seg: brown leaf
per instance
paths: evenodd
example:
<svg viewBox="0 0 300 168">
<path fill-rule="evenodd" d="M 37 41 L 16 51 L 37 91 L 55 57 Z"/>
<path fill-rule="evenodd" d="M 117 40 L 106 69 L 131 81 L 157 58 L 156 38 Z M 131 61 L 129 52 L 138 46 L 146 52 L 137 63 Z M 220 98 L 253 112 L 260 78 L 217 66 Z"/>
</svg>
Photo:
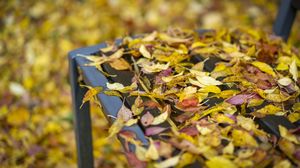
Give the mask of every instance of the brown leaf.
<svg viewBox="0 0 300 168">
<path fill-rule="evenodd" d="M 131 69 L 131 67 L 129 63 L 123 58 L 118 58 L 120 59 L 116 59 L 112 61 L 109 63 L 111 67 L 112 66 L 114 69 L 119 70 L 127 70 Z"/>
</svg>

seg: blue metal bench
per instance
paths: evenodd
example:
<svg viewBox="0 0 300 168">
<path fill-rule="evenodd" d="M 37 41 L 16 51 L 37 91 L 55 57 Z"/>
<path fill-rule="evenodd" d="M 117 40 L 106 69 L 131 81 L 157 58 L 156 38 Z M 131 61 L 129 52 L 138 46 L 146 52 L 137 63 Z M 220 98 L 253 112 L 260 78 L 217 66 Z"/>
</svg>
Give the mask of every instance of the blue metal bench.
<svg viewBox="0 0 300 168">
<path fill-rule="evenodd" d="M 98 52 L 100 48 L 106 47 L 105 43 L 100 44 L 84 48 L 77 49 L 69 53 L 69 73 L 72 92 L 72 96 L 73 108 L 75 119 L 74 125 L 75 129 L 77 149 L 78 167 L 83 168 L 93 168 L 93 153 L 90 110 L 89 103 L 86 103 L 80 108 L 84 94 L 88 90 L 80 86 L 78 81 L 79 73 L 78 67 L 82 73 L 85 84 L 93 87 L 98 86 L 106 87 L 106 83 L 108 80 L 103 74 L 94 67 L 84 65 L 89 62 L 84 57 L 77 57 L 78 54 L 85 55 L 90 55 Z M 286 40 L 287 40 L 298 9 L 300 9 L 300 0 L 282 0 L 273 29 L 274 33 Z M 296 126 L 289 122 L 286 118 L 277 116 L 268 116 L 257 121 L 261 128 L 270 133 L 279 136 L 278 127 L 279 124 L 283 125 L 288 128 L 293 128 Z M 119 97 L 110 96 L 100 93 L 97 96 L 101 103 L 106 117 L 109 122 L 112 122 L 111 118 L 107 116 L 116 116 L 122 105 L 122 101 Z M 123 129 L 132 131 L 136 134 L 138 139 L 147 144 L 148 142 L 145 137 L 143 130 L 139 125 L 136 124 L 132 126 L 123 128 Z M 116 40 L 116 43 L 120 43 L 122 40 Z"/>
</svg>

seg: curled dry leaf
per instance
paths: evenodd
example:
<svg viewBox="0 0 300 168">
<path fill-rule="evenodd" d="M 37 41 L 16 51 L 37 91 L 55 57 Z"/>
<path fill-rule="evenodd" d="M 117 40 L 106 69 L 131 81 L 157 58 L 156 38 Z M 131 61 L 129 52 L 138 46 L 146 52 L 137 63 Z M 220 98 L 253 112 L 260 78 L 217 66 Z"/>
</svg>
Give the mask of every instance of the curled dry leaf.
<svg viewBox="0 0 300 168">
<path fill-rule="evenodd" d="M 147 126 L 151 125 L 154 120 L 154 118 L 152 114 L 148 111 L 141 117 L 141 123 L 145 126 Z"/>
<path fill-rule="evenodd" d="M 94 97 L 103 90 L 103 88 L 99 86 L 100 87 L 94 87 L 94 88 L 89 86 L 83 85 L 81 85 L 88 88 L 89 90 L 86 92 L 82 101 L 82 103 L 80 107 L 81 108 L 83 106 L 85 102 L 97 99 Z"/>
<path fill-rule="evenodd" d="M 290 72 L 292 74 L 294 81 L 297 81 L 298 79 L 298 72 L 295 58 L 290 65 L 289 73 Z"/>
</svg>

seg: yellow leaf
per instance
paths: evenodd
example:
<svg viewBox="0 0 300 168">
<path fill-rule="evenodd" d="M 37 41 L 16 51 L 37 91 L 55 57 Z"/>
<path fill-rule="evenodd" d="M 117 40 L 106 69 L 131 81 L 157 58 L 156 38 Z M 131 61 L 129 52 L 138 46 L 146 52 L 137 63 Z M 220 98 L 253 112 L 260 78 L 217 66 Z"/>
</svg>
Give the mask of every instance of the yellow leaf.
<svg viewBox="0 0 300 168">
<path fill-rule="evenodd" d="M 217 47 L 206 47 L 202 48 L 197 48 L 193 50 L 194 53 L 201 54 L 217 54 L 219 50 Z"/>
<path fill-rule="evenodd" d="M 234 146 L 232 142 L 230 142 L 227 146 L 223 148 L 222 152 L 224 153 L 222 154 L 231 154 L 229 155 L 233 154 L 234 150 Z"/>
<path fill-rule="evenodd" d="M 109 63 L 111 67 L 112 67 L 117 70 L 127 70 L 131 68 L 130 64 L 123 58 L 118 58 L 120 59 L 116 59 Z"/>
<path fill-rule="evenodd" d="M 198 81 L 199 82 L 203 85 L 205 86 L 216 85 L 220 85 L 223 83 L 211 77 L 207 76 L 203 76 L 199 77 L 201 76 L 196 76 L 196 78 Z"/>
<path fill-rule="evenodd" d="M 9 111 L 7 106 L 6 105 L 2 105 L 4 106 L 0 107 L 0 119 L 4 118 L 8 113 L 8 111 Z"/>
<path fill-rule="evenodd" d="M 154 118 L 152 123 L 150 124 L 153 125 L 158 125 L 166 121 L 168 117 L 168 112 L 164 112 Z"/>
<path fill-rule="evenodd" d="M 292 62 L 290 65 L 289 73 L 290 72 L 292 74 L 294 81 L 297 81 L 298 77 L 298 72 L 297 68 L 296 61 L 294 58 Z"/>
<path fill-rule="evenodd" d="M 144 161 L 148 161 L 148 159 L 146 157 L 146 153 L 147 151 L 144 147 L 137 145 L 136 146 L 135 154 L 139 160 Z"/>
<path fill-rule="evenodd" d="M 23 124 L 27 123 L 29 119 L 30 115 L 28 110 L 26 108 L 20 107 L 15 109 L 14 109 L 8 113 L 6 120 L 7 120 L 8 124 L 15 126 L 21 126 Z"/>
<path fill-rule="evenodd" d="M 279 128 L 279 130 L 281 137 L 286 139 L 297 144 L 299 144 L 299 142 L 296 136 L 292 134 L 289 132 L 288 131 L 286 128 L 280 125 L 278 126 Z"/>
<path fill-rule="evenodd" d="M 220 97 L 224 99 L 231 97 L 239 93 L 241 91 L 235 90 L 223 90 L 225 91 L 221 91 L 218 95 Z"/>
<path fill-rule="evenodd" d="M 248 48 L 246 55 L 250 56 L 254 56 L 256 51 L 255 45 L 253 45 L 253 46 Z"/>
<path fill-rule="evenodd" d="M 201 133 L 201 135 L 206 135 L 210 134 L 213 130 L 209 129 L 209 128 L 204 126 L 196 125 L 196 129 L 200 132 L 198 133 Z"/>
<path fill-rule="evenodd" d="M 203 111 L 199 114 L 200 113 L 196 113 L 191 119 L 188 120 L 191 121 L 197 121 L 203 117 L 204 117 L 212 113 L 216 113 L 224 109 L 224 107 L 220 105 L 216 105 L 218 106 L 214 106 L 208 109 Z"/>
<path fill-rule="evenodd" d="M 63 130 L 62 126 L 58 123 L 53 121 L 51 121 L 47 123 L 43 130 L 45 134 L 51 133 L 55 133 L 56 134 L 62 132 Z"/>
<path fill-rule="evenodd" d="M 157 168 L 167 168 L 172 167 L 178 164 L 178 163 L 180 159 L 180 155 L 178 155 L 173 157 L 172 157 L 165 160 L 159 163 L 154 164 L 154 167 Z"/>
<path fill-rule="evenodd" d="M 277 114 L 275 113 L 279 112 L 283 110 L 279 107 L 275 106 L 271 104 L 267 105 L 264 107 L 256 111 L 259 113 L 266 114 Z"/>
<path fill-rule="evenodd" d="M 110 138 L 116 135 L 123 127 L 125 123 L 124 120 L 120 119 L 122 118 L 117 118 L 113 123 L 109 129 L 109 131 L 108 129 L 109 134 L 108 138 Z"/>
<path fill-rule="evenodd" d="M 158 33 L 156 32 L 158 31 L 153 31 L 152 33 L 146 36 L 141 40 L 145 42 L 150 42 L 154 40 L 156 39 L 154 38 L 156 38 Z"/>
<path fill-rule="evenodd" d="M 199 47 L 203 47 L 207 46 L 207 44 L 202 42 L 201 42 L 197 41 L 199 42 L 194 42 L 191 47 L 192 50 Z"/>
<path fill-rule="evenodd" d="M 141 45 L 139 49 L 139 52 L 145 57 L 149 59 L 153 58 L 152 57 L 150 53 L 144 45 Z"/>
<path fill-rule="evenodd" d="M 256 128 L 254 121 L 252 119 L 241 116 L 237 116 L 237 124 L 239 125 L 248 131 L 255 130 Z"/>
<path fill-rule="evenodd" d="M 138 121 L 137 117 L 136 119 L 129 119 L 125 124 L 125 126 L 129 126 L 128 127 L 133 125 L 137 123 Z"/>
<path fill-rule="evenodd" d="M 213 157 L 208 159 L 205 163 L 208 168 L 236 168 L 237 166 L 230 160 L 224 157 L 220 156 L 215 156 Z"/>
<path fill-rule="evenodd" d="M 109 52 L 113 50 L 115 46 L 113 45 L 109 45 L 105 47 L 100 49 L 101 52 L 105 52 L 103 53 Z"/>
<path fill-rule="evenodd" d="M 289 68 L 288 64 L 286 64 L 281 62 L 276 66 L 276 70 L 283 71 L 290 69 Z"/>
<path fill-rule="evenodd" d="M 170 76 L 165 77 L 164 75 L 162 78 L 162 80 L 167 83 L 170 82 L 177 77 L 184 75 L 183 74 L 183 72 L 180 73 L 176 75 Z"/>
<path fill-rule="evenodd" d="M 116 52 L 109 56 L 108 57 L 109 61 L 114 60 L 112 59 L 117 59 L 122 57 L 124 53 L 124 48 L 122 48 L 116 51 Z"/>
<path fill-rule="evenodd" d="M 117 96 L 121 98 L 122 98 L 122 96 L 118 91 L 112 90 L 106 90 L 105 92 L 104 90 L 104 94 L 108 95 L 109 96 Z"/>
<path fill-rule="evenodd" d="M 170 44 L 175 43 L 184 43 L 189 41 L 189 39 L 185 39 L 174 37 L 169 36 L 169 35 L 164 33 L 160 33 L 158 36 L 161 40 L 165 41 Z"/>
<path fill-rule="evenodd" d="M 294 104 L 293 105 L 292 109 L 295 111 L 300 111 L 300 102 L 298 102 Z"/>
<path fill-rule="evenodd" d="M 286 77 L 280 79 L 279 78 L 278 83 L 283 86 L 287 86 L 291 84 L 292 82 L 292 80 L 290 78 Z"/>
<path fill-rule="evenodd" d="M 89 89 L 87 92 L 86 92 L 82 101 L 82 103 L 80 107 L 81 108 L 85 102 L 89 101 L 93 101 L 95 100 L 95 96 L 103 90 L 103 88 L 99 86 L 98 87 L 94 87 L 94 88 L 90 86 L 84 85 L 80 85 L 86 87 Z"/>
<path fill-rule="evenodd" d="M 227 116 L 223 114 L 217 114 L 212 117 L 215 118 L 215 120 L 219 123 L 224 123 L 233 124 L 236 122 L 234 120 Z"/>
<path fill-rule="evenodd" d="M 255 62 L 252 62 L 252 65 L 256 67 L 262 71 L 273 76 L 273 77 L 277 77 L 276 76 L 275 72 L 274 72 L 272 67 L 269 65 L 265 63 L 257 61 L 253 61 Z"/>
<path fill-rule="evenodd" d="M 291 168 L 292 166 L 289 160 L 283 160 L 281 161 L 276 164 L 275 164 L 273 168 Z"/>
<path fill-rule="evenodd" d="M 206 86 L 204 87 L 199 89 L 199 92 L 203 92 L 207 93 L 211 92 L 212 93 L 220 93 L 221 91 L 222 90 L 218 87 L 213 85 L 208 85 L 210 86 Z"/>
<path fill-rule="evenodd" d="M 169 68 L 170 62 L 166 63 L 168 64 L 153 63 L 149 64 L 144 64 L 140 66 L 143 67 L 144 70 L 149 73 L 157 72 L 161 72 L 159 71 L 165 70 Z"/>
<path fill-rule="evenodd" d="M 300 120 L 300 113 L 298 112 L 294 112 L 290 114 L 289 113 L 288 117 L 287 117 L 290 122 L 292 122 L 292 123 L 297 121 Z"/>
<path fill-rule="evenodd" d="M 258 145 L 256 141 L 253 137 L 252 135 L 251 135 L 247 132 L 242 130 L 234 129 L 232 132 L 232 134 L 233 142 L 235 146 L 248 147 L 258 147 Z"/>
<path fill-rule="evenodd" d="M 195 159 L 196 159 L 193 154 L 187 152 L 185 153 L 181 156 L 181 160 L 180 161 L 177 165 L 176 168 L 182 168 L 187 165 L 194 163 Z"/>
<path fill-rule="evenodd" d="M 150 144 L 148 149 L 145 154 L 145 156 L 147 159 L 156 160 L 159 158 L 159 153 L 157 149 L 154 144 L 153 140 L 150 138 Z"/>
</svg>

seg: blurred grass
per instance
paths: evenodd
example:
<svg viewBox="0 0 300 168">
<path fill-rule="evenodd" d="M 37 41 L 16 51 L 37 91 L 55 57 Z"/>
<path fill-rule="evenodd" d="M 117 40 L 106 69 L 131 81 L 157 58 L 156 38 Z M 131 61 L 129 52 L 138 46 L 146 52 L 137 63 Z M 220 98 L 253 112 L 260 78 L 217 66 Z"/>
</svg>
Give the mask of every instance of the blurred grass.
<svg viewBox="0 0 300 168">
<path fill-rule="evenodd" d="M 194 29 L 203 28 L 214 28 L 246 26 L 271 32 L 278 5 L 278 0 L 226 0 L 222 1 L 214 0 L 182 0 L 178 1 L 164 0 L 84 0 L 80 1 L 64 0 L 25 1 L 17 0 L 0 1 L 0 127 L 0 167 L 76 167 L 75 141 L 73 132 L 70 89 L 68 77 L 67 53 L 73 49 L 98 43 L 127 35 L 149 32 L 153 30 L 163 30 L 169 27 L 178 27 Z M 92 113 L 95 163 L 97 167 L 126 167 L 127 163 L 117 139 L 108 143 L 106 139 L 108 126 L 100 110 L 93 106 Z M 299 26 L 299 17 L 298 21 L 294 27 L 292 37 L 289 42 L 299 47 L 300 36 L 295 27 Z"/>
</svg>

